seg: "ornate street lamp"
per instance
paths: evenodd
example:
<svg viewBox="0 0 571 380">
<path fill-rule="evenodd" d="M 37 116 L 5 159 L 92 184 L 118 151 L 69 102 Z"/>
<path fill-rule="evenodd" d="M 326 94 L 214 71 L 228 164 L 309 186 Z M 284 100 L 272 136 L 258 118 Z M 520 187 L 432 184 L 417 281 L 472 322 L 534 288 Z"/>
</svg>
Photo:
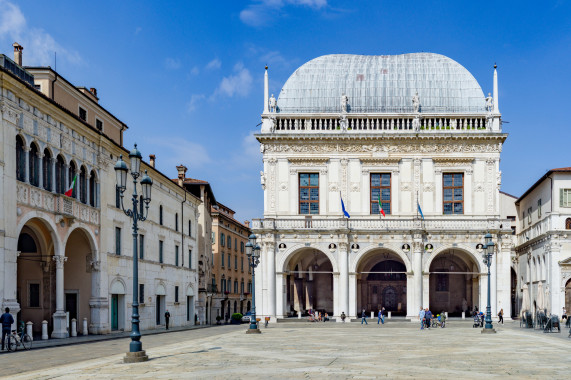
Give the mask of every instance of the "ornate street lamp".
<svg viewBox="0 0 571 380">
<path fill-rule="evenodd" d="M 142 156 L 135 143 L 134 149 L 129 153 L 130 163 L 130 173 L 133 179 L 132 209 L 126 209 L 123 205 L 123 199 L 126 188 L 127 176 L 129 170 L 121 155 L 114 168 L 116 173 L 116 178 L 117 182 L 116 187 L 120 193 L 121 207 L 125 214 L 132 219 L 133 239 L 133 291 L 132 314 L 132 327 L 130 349 L 124 358 L 124 362 L 129 363 L 147 361 L 148 357 L 142 348 L 141 335 L 139 328 L 138 297 L 138 254 L 137 252 L 138 232 L 137 222 L 146 220 L 151 199 L 151 193 L 152 181 L 146 171 L 140 181 L 142 192 L 142 200 L 145 204 L 146 208 L 144 214 L 142 208 L 138 208 L 137 180 L 140 176 L 140 165 Z"/>
<path fill-rule="evenodd" d="M 489 232 L 484 236 L 485 242 L 483 247 L 484 253 L 484 257 L 483 262 L 487 265 L 488 271 L 488 276 L 487 303 L 484 329 L 482 329 L 482 333 L 495 333 L 492 323 L 491 312 L 491 298 L 490 294 L 491 294 L 490 268 L 494 251 L 495 245 L 492 240 L 492 236 Z"/>
<path fill-rule="evenodd" d="M 246 253 L 248 258 L 248 262 L 252 270 L 252 308 L 250 320 L 250 326 L 246 333 L 248 334 L 257 333 L 261 333 L 258 327 L 256 318 L 255 295 L 255 268 L 259 265 L 260 250 L 260 246 L 256 244 L 256 235 L 252 233 L 249 237 L 249 240 L 246 244 Z"/>
</svg>

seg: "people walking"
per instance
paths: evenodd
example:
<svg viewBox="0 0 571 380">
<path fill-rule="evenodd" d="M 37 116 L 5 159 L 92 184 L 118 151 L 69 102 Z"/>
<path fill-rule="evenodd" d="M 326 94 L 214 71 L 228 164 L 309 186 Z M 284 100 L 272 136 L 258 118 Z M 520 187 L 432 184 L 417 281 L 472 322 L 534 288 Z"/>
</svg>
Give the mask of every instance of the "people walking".
<svg viewBox="0 0 571 380">
<path fill-rule="evenodd" d="M 169 325 L 170 313 L 167 308 L 164 317 L 165 315 L 165 323 L 167 331 L 169 329 Z"/>
<path fill-rule="evenodd" d="M 427 308 L 426 307 L 425 313 L 426 327 L 429 328 L 431 323 L 432 315 L 431 311 Z"/>
<path fill-rule="evenodd" d="M 362 313 L 361 318 L 362 316 L 361 322 L 361 326 L 363 323 L 364 322 L 367 326 L 368 324 L 368 323 L 366 319 L 366 310 L 364 309 L 363 308 Z"/>
<path fill-rule="evenodd" d="M 344 323 L 346 318 L 346 313 L 345 315 L 344 310 L 341 314 L 341 318 L 343 323 Z"/>
<path fill-rule="evenodd" d="M 381 323 L 384 324 L 384 318 L 386 314 L 385 308 L 383 307 L 382 306 L 381 313 Z"/>
<path fill-rule="evenodd" d="M 425 319 L 425 312 L 423 308 L 421 307 L 420 306 L 419 316 L 420 324 L 421 328 L 420 328 L 421 330 L 424 329 Z"/>
<path fill-rule="evenodd" d="M 379 309 L 378 314 L 378 320 L 377 324 L 381 324 L 380 323 L 382 319 L 382 311 L 383 310 Z"/>
<path fill-rule="evenodd" d="M 2 337 L 1 342 L 2 346 L 2 350 L 4 350 L 5 344 L 5 338 L 10 336 L 11 331 L 11 327 L 14 322 L 13 316 L 9 313 L 10 310 L 7 306 L 5 309 L 5 313 L 0 316 L 0 322 L 2 326 Z M 6 343 L 9 344 L 8 340 Z"/>
<path fill-rule="evenodd" d="M 504 324 L 503 319 L 503 308 L 499 311 L 498 315 L 499 319 L 499 323 L 500 323 Z"/>
</svg>

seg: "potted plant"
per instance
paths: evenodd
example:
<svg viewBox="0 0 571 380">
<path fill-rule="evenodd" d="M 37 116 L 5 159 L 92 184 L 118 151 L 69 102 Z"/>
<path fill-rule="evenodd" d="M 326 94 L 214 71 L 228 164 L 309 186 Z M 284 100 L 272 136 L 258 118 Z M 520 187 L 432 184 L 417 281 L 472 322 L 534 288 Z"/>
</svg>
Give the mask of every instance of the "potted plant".
<svg viewBox="0 0 571 380">
<path fill-rule="evenodd" d="M 231 317 L 231 324 L 240 324 L 243 316 L 241 313 L 233 313 Z"/>
</svg>

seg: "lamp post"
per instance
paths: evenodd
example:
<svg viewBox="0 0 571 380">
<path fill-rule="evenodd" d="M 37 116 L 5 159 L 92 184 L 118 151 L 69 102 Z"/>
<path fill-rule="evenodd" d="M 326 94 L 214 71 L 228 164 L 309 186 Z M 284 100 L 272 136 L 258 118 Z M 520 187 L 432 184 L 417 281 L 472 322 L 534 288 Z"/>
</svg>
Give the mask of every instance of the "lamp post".
<svg viewBox="0 0 571 380">
<path fill-rule="evenodd" d="M 252 269 L 252 310 L 250 320 L 250 324 L 249 328 L 246 332 L 247 334 L 260 333 L 262 332 L 258 327 L 256 317 L 255 294 L 255 268 L 259 265 L 260 250 L 260 246 L 256 244 L 256 237 L 254 233 L 249 236 L 249 240 L 246 244 L 246 252 L 248 259 L 248 263 Z"/>
<path fill-rule="evenodd" d="M 133 290 L 132 313 L 132 327 L 130 349 L 124 358 L 124 363 L 142 362 L 148 360 L 148 357 L 142 348 L 141 335 L 139 328 L 138 295 L 138 254 L 137 250 L 138 234 L 138 229 L 137 225 L 138 221 L 145 221 L 148 215 L 149 204 L 151 200 L 151 193 L 152 181 L 146 171 L 140 181 L 142 192 L 142 200 L 145 204 L 145 213 L 140 205 L 137 192 L 137 179 L 141 176 L 140 167 L 142 156 L 135 143 L 134 149 L 129 153 L 130 163 L 130 173 L 133 179 L 132 209 L 126 209 L 123 204 L 124 193 L 126 189 L 127 175 L 129 170 L 121 155 L 114 168 L 116 173 L 116 188 L 120 192 L 121 208 L 127 216 L 131 218 L 133 222 L 132 228 L 133 244 Z"/>
<path fill-rule="evenodd" d="M 487 233 L 484 238 L 485 239 L 485 243 L 483 247 L 484 251 L 484 257 L 483 261 L 487 266 L 488 270 L 488 274 L 487 278 L 488 282 L 487 297 L 487 303 L 484 329 L 482 329 L 482 333 L 495 333 L 492 323 L 491 312 L 491 289 L 490 270 L 492 258 L 494 251 L 495 245 L 492 240 L 492 235 L 489 233 Z"/>
</svg>

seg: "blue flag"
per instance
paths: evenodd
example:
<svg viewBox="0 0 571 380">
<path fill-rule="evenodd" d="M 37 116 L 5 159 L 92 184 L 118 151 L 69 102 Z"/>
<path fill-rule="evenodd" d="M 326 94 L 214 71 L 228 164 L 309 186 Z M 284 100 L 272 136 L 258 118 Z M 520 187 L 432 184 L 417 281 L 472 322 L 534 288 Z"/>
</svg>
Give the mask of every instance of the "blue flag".
<svg viewBox="0 0 571 380">
<path fill-rule="evenodd" d="M 344 214 L 347 218 L 350 218 L 350 216 L 348 212 L 346 211 L 343 200 L 342 201 L 341 192 L 340 194 L 342 209 L 342 210 Z"/>
<path fill-rule="evenodd" d="M 417 200 L 417 207 L 418 211 L 420 214 L 422 218 L 423 221 L 424 219 L 423 213 L 422 211 L 419 203 L 418 202 Z"/>
</svg>

